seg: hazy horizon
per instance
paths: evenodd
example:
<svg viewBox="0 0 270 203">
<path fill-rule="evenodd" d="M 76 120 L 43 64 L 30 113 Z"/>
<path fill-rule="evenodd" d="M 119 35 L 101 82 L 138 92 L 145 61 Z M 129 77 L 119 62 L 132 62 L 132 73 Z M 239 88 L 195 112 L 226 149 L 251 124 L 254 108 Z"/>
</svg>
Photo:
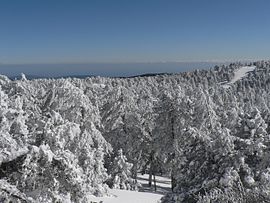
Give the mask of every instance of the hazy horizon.
<svg viewBox="0 0 270 203">
<path fill-rule="evenodd" d="M 150 62 L 146 63 L 142 62 L 126 63 L 87 63 L 53 64 L 0 64 L 0 74 L 5 75 L 9 77 L 19 77 L 22 72 L 27 76 L 44 77 L 54 77 L 77 76 L 91 76 L 114 77 L 127 77 L 145 74 L 156 73 L 176 73 L 198 69 L 208 69 L 217 65 L 225 64 L 229 62 L 162 62 Z"/>
</svg>

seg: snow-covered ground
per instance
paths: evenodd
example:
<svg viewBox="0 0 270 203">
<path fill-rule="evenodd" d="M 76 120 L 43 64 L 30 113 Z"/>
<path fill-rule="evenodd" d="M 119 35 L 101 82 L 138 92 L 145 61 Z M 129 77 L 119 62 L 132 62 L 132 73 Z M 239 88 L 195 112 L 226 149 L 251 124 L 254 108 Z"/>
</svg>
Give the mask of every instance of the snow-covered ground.
<svg viewBox="0 0 270 203">
<path fill-rule="evenodd" d="M 234 76 L 232 80 L 227 83 L 226 83 L 222 86 L 225 88 L 229 88 L 231 84 L 232 84 L 246 76 L 248 73 L 255 70 L 256 66 L 246 66 L 242 67 L 236 71 Z"/>
<path fill-rule="evenodd" d="M 101 203 L 157 203 L 165 193 L 170 191 L 171 183 L 169 178 L 157 176 L 156 178 L 157 184 L 157 191 L 154 191 L 154 188 L 149 188 L 148 185 L 147 178 L 148 180 L 148 175 L 146 174 L 144 175 L 138 175 L 138 182 L 141 183 L 142 187 L 139 191 L 133 191 L 114 189 L 110 190 L 110 191 L 113 196 L 111 197 L 94 197 L 94 195 L 91 199 L 92 202 Z"/>
</svg>

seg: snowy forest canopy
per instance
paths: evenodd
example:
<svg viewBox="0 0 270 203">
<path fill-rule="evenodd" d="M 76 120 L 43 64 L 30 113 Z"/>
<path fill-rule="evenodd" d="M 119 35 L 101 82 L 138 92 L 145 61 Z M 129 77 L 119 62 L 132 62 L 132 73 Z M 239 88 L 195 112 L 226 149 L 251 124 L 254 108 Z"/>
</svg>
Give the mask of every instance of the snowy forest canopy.
<svg viewBox="0 0 270 203">
<path fill-rule="evenodd" d="M 240 202 L 270 202 L 270 126 L 270 61 L 260 61 L 249 64 L 234 63 L 227 66 L 216 66 L 209 70 L 200 70 L 170 75 L 161 75 L 148 77 L 118 78 L 92 77 L 84 79 L 69 78 L 65 79 L 44 79 L 28 80 L 23 74 L 21 79 L 13 81 L 5 76 L 0 77 L 0 202 L 89 202 L 89 195 L 108 195 L 108 187 L 135 190 L 140 186 L 136 182 L 138 172 L 148 172 L 151 185 L 151 174 L 161 174 L 170 175 L 172 182 L 172 192 L 163 198 L 163 202 L 211 203 Z"/>
</svg>

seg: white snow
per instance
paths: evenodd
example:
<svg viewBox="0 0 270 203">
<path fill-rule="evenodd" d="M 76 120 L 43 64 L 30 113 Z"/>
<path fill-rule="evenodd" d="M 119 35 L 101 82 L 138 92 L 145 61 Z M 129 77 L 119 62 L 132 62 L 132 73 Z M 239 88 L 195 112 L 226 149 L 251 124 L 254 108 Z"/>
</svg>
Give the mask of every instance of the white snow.
<svg viewBox="0 0 270 203">
<path fill-rule="evenodd" d="M 93 196 L 89 199 L 94 203 L 145 203 L 158 203 L 165 193 L 170 191 L 171 184 L 169 178 L 158 176 L 156 176 L 157 186 L 157 191 L 155 192 L 153 187 L 151 188 L 147 187 L 148 181 L 147 183 L 148 175 L 146 174 L 144 175 L 138 175 L 138 182 L 141 183 L 142 187 L 139 192 L 137 191 L 122 190 L 116 189 L 111 189 L 110 192 L 113 196 L 111 197 L 97 197 Z"/>
<path fill-rule="evenodd" d="M 101 84 L 96 83 L 92 84 L 93 87 L 98 88 L 105 88 L 107 86 L 105 84 Z"/>
<path fill-rule="evenodd" d="M 232 80 L 222 86 L 225 88 L 229 88 L 231 84 L 232 84 L 236 82 L 244 77 L 250 72 L 255 70 L 256 66 L 246 66 L 239 68 L 235 73 L 235 74 Z"/>
<path fill-rule="evenodd" d="M 91 201 L 94 202 L 101 203 L 99 202 L 106 203 L 156 203 L 160 200 L 163 195 L 159 194 L 143 192 L 130 191 L 126 190 L 125 190 L 114 189 L 110 191 L 116 197 L 95 197 L 91 198 Z"/>
</svg>

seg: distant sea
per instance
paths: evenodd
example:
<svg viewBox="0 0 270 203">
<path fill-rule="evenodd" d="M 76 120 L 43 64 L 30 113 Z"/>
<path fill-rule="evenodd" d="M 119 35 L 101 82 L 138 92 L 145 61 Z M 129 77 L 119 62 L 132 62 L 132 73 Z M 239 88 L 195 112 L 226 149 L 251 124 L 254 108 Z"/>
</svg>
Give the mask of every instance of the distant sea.
<svg viewBox="0 0 270 203">
<path fill-rule="evenodd" d="M 140 75 L 148 74 L 169 73 L 176 73 L 195 70 L 196 69 L 208 69 L 216 65 L 220 65 L 225 63 L 213 62 L 166 62 L 162 63 L 100 63 L 78 64 L 13 64 L 0 64 L 0 74 L 5 75 L 11 78 L 20 78 L 21 73 L 25 74 L 27 78 L 31 79 L 36 78 L 48 78 L 71 77 L 79 77 L 79 78 L 91 76 L 116 77 L 130 77 Z"/>
</svg>

